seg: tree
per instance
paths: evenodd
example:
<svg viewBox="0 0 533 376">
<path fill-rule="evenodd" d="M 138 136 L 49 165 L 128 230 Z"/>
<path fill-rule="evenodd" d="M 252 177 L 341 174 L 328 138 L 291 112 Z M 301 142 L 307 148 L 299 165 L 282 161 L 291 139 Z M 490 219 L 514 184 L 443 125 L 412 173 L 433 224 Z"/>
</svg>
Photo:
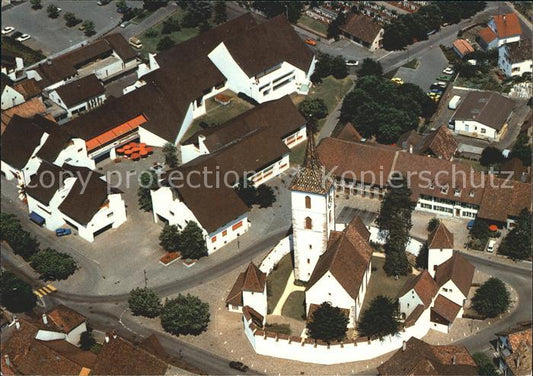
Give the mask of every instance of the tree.
<svg viewBox="0 0 533 376">
<path fill-rule="evenodd" d="M 33 294 L 31 286 L 26 283 L 17 277 L 10 271 L 2 271 L 0 275 L 0 301 L 1 305 L 6 307 L 10 311 L 15 313 L 31 311 L 36 304 L 36 296 Z"/>
<path fill-rule="evenodd" d="M 154 11 L 162 7 L 166 7 L 168 4 L 168 0 L 143 0 L 143 9 L 149 11 Z"/>
<path fill-rule="evenodd" d="M 202 32 L 204 32 L 212 28 L 208 20 L 204 20 L 200 23 L 199 27 L 199 31 Z"/>
<path fill-rule="evenodd" d="M 491 277 L 481 286 L 477 289 L 472 300 L 472 308 L 481 315 L 488 317 L 494 317 L 504 312 L 509 308 L 511 301 L 510 294 L 505 285 L 500 279 Z"/>
<path fill-rule="evenodd" d="M 176 18 L 169 18 L 163 22 L 163 25 L 161 31 L 162 34 L 169 34 L 173 32 L 180 31 L 181 29 L 180 25 L 179 24 L 179 20 Z"/>
<path fill-rule="evenodd" d="M 428 269 L 428 261 L 429 249 L 427 243 L 424 243 L 422 247 L 420 249 L 418 254 L 416 258 L 416 267 L 419 268 L 424 269 Z"/>
<path fill-rule="evenodd" d="M 383 69 L 381 63 L 370 58 L 366 58 L 362 61 L 361 66 L 357 72 L 358 77 L 371 76 L 369 75 L 378 76 L 382 76 L 383 74 Z"/>
<path fill-rule="evenodd" d="M 432 232 L 437 228 L 440 223 L 440 221 L 438 218 L 434 217 L 429 222 L 427 227 L 427 231 L 431 233 Z"/>
<path fill-rule="evenodd" d="M 136 288 L 130 291 L 130 296 L 128 300 L 129 307 L 132 312 L 134 316 L 142 316 L 146 317 L 151 318 L 157 317 L 160 313 L 162 308 L 161 300 L 157 293 L 153 290 L 149 288 Z"/>
<path fill-rule="evenodd" d="M 326 117 L 328 113 L 328 109 L 323 99 L 317 98 L 307 98 L 301 102 L 299 106 L 299 110 L 302 115 L 307 119 L 312 118 L 317 119 L 321 119 Z"/>
<path fill-rule="evenodd" d="M 338 307 L 333 307 L 329 302 L 323 302 L 313 313 L 311 319 L 307 324 L 307 329 L 309 330 L 309 334 L 312 338 L 325 341 L 329 343 L 332 341 L 342 341 L 346 336 L 347 327 L 349 320 L 348 316 Z"/>
<path fill-rule="evenodd" d="M 176 44 L 175 43 L 172 38 L 168 37 L 170 36 L 166 36 L 162 38 L 161 38 L 156 47 L 158 51 L 163 51 L 168 49 L 174 46 Z"/>
<path fill-rule="evenodd" d="M 86 21 L 83 21 L 82 25 L 84 28 L 84 34 L 87 36 L 91 36 L 95 34 L 95 26 L 93 21 L 89 20 L 84 20 Z"/>
<path fill-rule="evenodd" d="M 251 6 L 256 9 L 265 14 L 266 18 L 272 18 L 281 14 L 285 14 L 290 23 L 296 23 L 301 16 L 304 4 L 303 2 L 289 1 L 254 1 Z"/>
<path fill-rule="evenodd" d="M 181 232 L 179 236 L 179 250 L 183 258 L 188 259 L 198 259 L 204 256 L 208 256 L 206 242 L 202 230 L 195 221 L 188 221 L 186 226 Z"/>
<path fill-rule="evenodd" d="M 343 11 L 339 12 L 337 17 L 329 24 L 327 31 L 327 37 L 330 38 L 334 38 L 335 40 L 339 40 L 340 33 L 339 26 L 345 25 L 346 21 L 345 16 L 343 12 L 341 12 Z"/>
<path fill-rule="evenodd" d="M 337 56 L 332 59 L 331 69 L 331 73 L 334 77 L 338 79 L 342 79 L 348 76 L 348 69 L 346 65 L 345 59 L 341 56 Z"/>
<path fill-rule="evenodd" d="M 80 337 L 79 346 L 82 350 L 87 351 L 91 350 L 92 347 L 96 344 L 96 340 L 95 340 L 92 332 L 86 331 L 81 333 Z"/>
<path fill-rule="evenodd" d="M 54 19 L 58 18 L 59 14 L 59 10 L 58 9 L 54 4 L 50 4 L 49 6 L 48 4 L 47 11 L 48 17 Z"/>
<path fill-rule="evenodd" d="M 527 209 L 523 209 L 520 213 L 514 228 L 506 235 L 498 249 L 498 253 L 503 254 L 515 260 L 521 260 L 530 259 L 532 255 L 531 214 Z"/>
<path fill-rule="evenodd" d="M 151 194 L 151 190 L 157 189 L 158 185 L 158 178 L 157 174 L 153 171 L 144 171 L 140 176 L 139 187 L 137 191 L 139 207 L 145 211 L 151 211 L 153 210 Z"/>
<path fill-rule="evenodd" d="M 159 243 L 162 248 L 170 252 L 174 252 L 179 250 L 180 240 L 180 233 L 178 227 L 175 225 L 165 225 L 159 236 L 160 243 Z"/>
<path fill-rule="evenodd" d="M 119 11 L 121 13 L 125 12 L 128 7 L 126 1 L 124 0 L 118 0 L 115 4 L 118 12 Z"/>
<path fill-rule="evenodd" d="M 490 233 L 488 228 L 488 224 L 485 220 L 478 218 L 476 218 L 472 227 L 470 230 L 470 235 L 472 238 L 480 240 L 483 244 L 487 242 L 490 236 Z"/>
<path fill-rule="evenodd" d="M 212 3 L 208 1 L 193 1 L 188 4 L 187 9 L 182 20 L 182 26 L 189 28 L 193 28 L 198 26 L 204 21 L 209 20 L 212 14 Z"/>
<path fill-rule="evenodd" d="M 178 162 L 177 149 L 175 145 L 171 143 L 167 143 L 163 146 L 162 151 L 163 152 L 165 159 L 165 163 L 171 168 L 175 168 L 178 166 Z M 161 40 L 161 41 L 166 38 L 168 38 L 166 37 L 162 39 Z"/>
<path fill-rule="evenodd" d="M 499 164 L 506 160 L 502 153 L 498 148 L 490 146 L 487 146 L 482 152 L 480 160 L 481 165 L 486 166 L 494 165 L 495 164 Z"/>
<path fill-rule="evenodd" d="M 77 18 L 74 13 L 70 12 L 68 12 L 64 14 L 64 18 L 66 22 L 66 26 L 68 27 L 72 27 L 80 23 L 81 21 L 81 19 Z"/>
<path fill-rule="evenodd" d="M 39 243 L 35 237 L 31 236 L 28 232 L 23 230 L 19 220 L 12 214 L 4 213 L 0 213 L 0 227 L 1 239 L 6 241 L 11 247 L 15 253 L 27 260 L 39 250 Z"/>
<path fill-rule="evenodd" d="M 399 331 L 400 326 L 399 315 L 399 311 L 397 302 L 387 297 L 388 296 L 379 295 L 371 301 L 370 305 L 361 315 L 358 326 L 358 330 L 361 335 L 371 338 L 378 338 L 381 340 L 388 335 L 393 335 Z"/>
<path fill-rule="evenodd" d="M 473 361 L 474 360 L 478 367 L 478 376 L 498 376 L 499 374 L 491 358 L 484 353 L 479 352 L 472 354 Z"/>
<path fill-rule="evenodd" d="M 215 3 L 214 10 L 215 16 L 214 21 L 217 25 L 223 23 L 227 21 L 227 14 L 226 5 L 225 1 L 217 1 Z"/>
<path fill-rule="evenodd" d="M 276 200 L 276 196 L 272 188 L 273 187 L 267 186 L 269 185 L 261 184 L 257 189 L 257 204 L 259 204 L 260 208 L 262 208 L 271 207 L 272 205 Z"/>
<path fill-rule="evenodd" d="M 32 5 L 32 9 L 37 10 L 42 8 L 41 0 L 30 0 L 30 2 Z"/>
<path fill-rule="evenodd" d="M 532 151 L 530 143 L 529 145 L 529 140 L 526 134 L 520 134 L 517 139 L 511 151 L 510 156 L 512 158 L 519 158 L 525 166 L 531 166 L 532 158 Z"/>
<path fill-rule="evenodd" d="M 61 280 L 66 279 L 76 271 L 78 267 L 74 259 L 68 254 L 59 252 L 54 249 L 48 248 L 40 251 L 31 257 L 30 265 L 40 274 L 40 278 L 47 280 Z"/>
<path fill-rule="evenodd" d="M 167 300 L 161 311 L 160 319 L 163 329 L 168 332 L 177 336 L 182 335 L 198 335 L 207 329 L 210 319 L 209 304 L 201 301 L 198 297 L 187 294 L 186 296 L 179 294 L 178 298 Z"/>
</svg>

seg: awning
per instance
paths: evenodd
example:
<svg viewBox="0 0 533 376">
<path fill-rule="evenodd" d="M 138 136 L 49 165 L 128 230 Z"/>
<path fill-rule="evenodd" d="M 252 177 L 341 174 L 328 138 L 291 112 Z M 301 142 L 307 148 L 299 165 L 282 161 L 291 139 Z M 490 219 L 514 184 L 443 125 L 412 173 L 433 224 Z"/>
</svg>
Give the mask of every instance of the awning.
<svg viewBox="0 0 533 376">
<path fill-rule="evenodd" d="M 29 216 L 31 221 L 32 221 L 41 226 L 45 223 L 45 219 L 36 213 L 32 211 Z"/>
</svg>

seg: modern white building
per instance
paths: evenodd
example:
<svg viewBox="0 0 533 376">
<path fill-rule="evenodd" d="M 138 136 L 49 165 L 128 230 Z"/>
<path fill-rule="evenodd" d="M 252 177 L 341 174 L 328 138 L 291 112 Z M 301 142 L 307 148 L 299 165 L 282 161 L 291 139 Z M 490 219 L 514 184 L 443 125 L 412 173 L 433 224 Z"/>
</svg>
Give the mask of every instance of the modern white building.
<svg viewBox="0 0 533 376">
<path fill-rule="evenodd" d="M 47 334 L 45 329 L 50 329 L 49 332 L 60 333 L 65 337 L 63 339 L 72 345 L 78 346 L 80 341 L 80 337 L 82 333 L 87 331 L 86 318 L 79 313 L 63 305 L 58 305 L 52 310 L 42 315 L 42 320 L 44 325 L 42 329 L 37 333 L 36 338 L 37 339 L 46 341 Z"/>
<path fill-rule="evenodd" d="M 509 120 L 513 112 L 515 105 L 514 101 L 499 94 L 494 92 L 482 91 L 470 91 L 461 102 L 456 111 L 451 117 L 450 125 L 456 133 L 492 141 L 499 141 L 507 130 Z"/>
<path fill-rule="evenodd" d="M 512 77 L 521 76 L 528 73 L 531 74 L 533 70 L 532 49 L 532 43 L 530 38 L 524 39 L 517 42 L 510 43 L 500 46 L 498 51 L 499 55 L 498 64 L 501 69 L 507 77 Z"/>
</svg>

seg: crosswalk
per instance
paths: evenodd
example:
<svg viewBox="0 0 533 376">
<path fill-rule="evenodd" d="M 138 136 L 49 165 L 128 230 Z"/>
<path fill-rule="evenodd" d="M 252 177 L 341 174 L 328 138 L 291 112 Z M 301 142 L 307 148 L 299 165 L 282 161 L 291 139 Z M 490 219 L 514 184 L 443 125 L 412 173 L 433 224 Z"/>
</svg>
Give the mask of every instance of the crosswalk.
<svg viewBox="0 0 533 376">
<path fill-rule="evenodd" d="M 57 288 L 50 284 L 36 290 L 33 290 L 33 293 L 39 298 L 54 292 L 57 291 Z"/>
</svg>

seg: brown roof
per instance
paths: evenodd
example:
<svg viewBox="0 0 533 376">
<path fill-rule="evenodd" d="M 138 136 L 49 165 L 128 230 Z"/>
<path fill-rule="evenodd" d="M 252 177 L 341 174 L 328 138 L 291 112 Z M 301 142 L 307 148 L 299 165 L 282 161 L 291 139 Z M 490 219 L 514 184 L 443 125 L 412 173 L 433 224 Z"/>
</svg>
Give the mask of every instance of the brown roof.
<svg viewBox="0 0 533 376">
<path fill-rule="evenodd" d="M 406 282 L 406 283 L 399 292 L 398 296 L 401 297 L 408 293 L 412 290 L 414 290 L 421 300 L 426 308 L 431 304 L 432 300 L 435 296 L 438 291 L 438 286 L 431 276 L 427 270 L 425 270 L 414 278 Z"/>
<path fill-rule="evenodd" d="M 474 120 L 478 122 L 494 129 L 500 131 L 513 111 L 515 105 L 514 101 L 499 94 L 494 92 L 482 91 L 470 91 L 463 100 L 454 114 L 452 120 Z"/>
<path fill-rule="evenodd" d="M 346 24 L 339 27 L 340 30 L 349 34 L 360 40 L 361 40 L 370 44 L 373 43 L 382 28 L 378 23 L 374 22 L 372 18 L 364 15 L 351 13 L 348 17 Z"/>
<path fill-rule="evenodd" d="M 366 242 L 369 242 L 371 233 L 370 232 L 364 223 L 359 216 L 355 216 L 351 222 L 351 225 L 354 226 L 357 231 L 363 238 Z"/>
<path fill-rule="evenodd" d="M 490 27 L 485 27 L 479 31 L 479 37 L 487 44 L 491 42 L 497 38 L 497 36 L 494 32 Z"/>
<path fill-rule="evenodd" d="M 494 15 L 493 20 L 495 24 L 498 37 L 501 38 L 509 37 L 522 34 L 522 31 L 519 19 L 516 13 L 508 13 L 501 15 Z"/>
<path fill-rule="evenodd" d="M 343 140 L 354 142 L 360 142 L 363 138 L 355 128 L 349 121 L 335 137 L 336 138 Z"/>
<path fill-rule="evenodd" d="M 524 182 L 531 182 L 531 166 L 525 166 L 522 161 L 517 156 L 512 158 L 508 159 L 502 164 L 501 169 L 498 174 L 504 178 L 509 176 L 513 179 L 518 180 Z"/>
<path fill-rule="evenodd" d="M 231 290 L 226 299 L 226 303 L 238 306 L 243 306 L 242 291 L 258 292 L 260 293 L 264 292 L 266 281 L 266 274 L 260 271 L 258 267 L 253 263 L 251 262 L 247 268 L 244 272 L 240 273 L 234 285 Z"/>
<path fill-rule="evenodd" d="M 517 63 L 532 59 L 532 42 L 530 38 L 526 38 L 519 41 L 511 43 L 506 44 L 507 52 L 507 56 L 511 63 Z"/>
<path fill-rule="evenodd" d="M 526 209 L 531 210 L 531 184 L 512 180 L 508 181 L 489 175 L 486 179 L 483 197 L 478 213 L 478 217 L 492 221 L 505 222 L 508 217 L 518 217 L 521 210 Z"/>
<path fill-rule="evenodd" d="M 14 87 L 15 90 L 22 94 L 26 101 L 41 94 L 42 89 L 40 85 L 36 80 L 32 78 L 33 79 L 28 79 L 16 84 Z"/>
<path fill-rule="evenodd" d="M 355 219 L 341 232 L 334 231 L 335 235 L 331 236 L 325 252 L 321 255 L 309 280 L 306 290 L 308 290 L 324 276 L 329 271 L 352 298 L 357 299 L 360 287 L 366 270 L 371 260 L 373 251 L 368 242 L 359 232 L 355 223 L 358 219 Z"/>
<path fill-rule="evenodd" d="M 428 238 L 428 249 L 453 249 L 454 245 L 454 237 L 453 235 L 442 222 L 439 222 L 438 226 L 431 232 Z"/>
<path fill-rule="evenodd" d="M 93 98 L 105 94 L 105 90 L 104 87 L 94 73 L 78 80 L 72 81 L 56 89 L 58 95 L 68 108 L 80 104 Z"/>
<path fill-rule="evenodd" d="M 450 130 L 444 125 L 441 126 L 425 137 L 421 143 L 415 147 L 416 154 L 424 154 L 430 152 L 436 156 L 450 161 L 458 148 L 458 144 Z"/>
<path fill-rule="evenodd" d="M 474 52 L 474 48 L 472 46 L 467 40 L 463 39 L 458 39 L 453 42 L 453 46 L 459 53 L 462 56 L 466 55 L 466 54 Z"/>
<path fill-rule="evenodd" d="M 396 142 L 398 146 L 405 150 L 409 150 L 412 146 L 413 149 L 419 145 L 423 140 L 423 136 L 418 133 L 414 130 L 410 130 L 400 135 L 400 136 Z"/>
<path fill-rule="evenodd" d="M 181 144 L 198 144 L 198 137 L 202 136 L 206 137 L 204 143 L 211 153 L 221 149 L 246 137 L 255 131 L 265 128 L 271 129 L 274 135 L 281 140 L 284 137 L 295 132 L 305 125 L 305 119 L 296 108 L 289 96 L 285 96 L 280 99 L 264 103 L 218 126 L 201 130 L 197 132 Z"/>
<path fill-rule="evenodd" d="M 7 126 L 7 125 L 14 115 L 18 115 L 25 118 L 30 118 L 38 114 L 44 116 L 50 120 L 55 121 L 51 114 L 46 115 L 46 108 L 41 98 L 37 97 L 29 100 L 21 104 L 6 110 L 2 111 L 1 116 L 1 133 L 3 134 Z"/>
<path fill-rule="evenodd" d="M 435 280 L 439 287 L 444 285 L 447 281 L 451 280 L 457 286 L 464 296 L 468 296 L 474 275 L 475 267 L 469 262 L 459 253 L 455 252 L 452 257 L 443 263 L 437 266 L 435 276 Z"/>
<path fill-rule="evenodd" d="M 60 329 L 67 334 L 74 329 L 86 321 L 85 317 L 79 313 L 63 305 L 58 305 L 52 310 L 47 313 L 50 320 Z"/>
<path fill-rule="evenodd" d="M 119 33 L 114 33 L 104 37 L 110 46 L 125 63 L 137 57 L 136 53 L 126 39 Z"/>
<path fill-rule="evenodd" d="M 31 178 L 30 183 L 26 187 L 26 194 L 43 204 L 49 205 L 50 201 L 63 183 L 66 176 L 62 175 L 66 172 L 61 168 L 53 164 L 46 161 L 43 161 L 35 174 Z"/>
<path fill-rule="evenodd" d="M 379 374 L 384 376 L 389 375 L 399 376 L 400 375 L 420 376 L 425 375 L 477 375 L 477 366 L 467 349 L 462 345 L 435 346 L 426 343 L 412 336 L 406 343 L 406 350 L 400 349 L 388 360 L 378 367 Z M 455 358 L 455 364 L 452 363 Z"/>
<path fill-rule="evenodd" d="M 285 61 L 307 73 L 311 65 L 314 54 L 297 34 L 291 25 L 283 15 L 279 15 L 249 29 L 244 33 L 234 34 L 232 38 L 224 40 L 224 44 L 227 48 L 235 61 L 247 75 L 248 77 L 252 77 Z"/>
<path fill-rule="evenodd" d="M 404 324 L 405 328 L 415 325 L 417 321 L 426 309 L 424 305 L 420 304 L 415 307 L 415 308 L 406 318 Z"/>
<path fill-rule="evenodd" d="M 333 184 L 333 182 L 328 179 L 326 174 L 327 170 L 324 167 L 316 150 L 314 136 L 311 132 L 308 132 L 307 146 L 303 163 L 300 167 L 296 176 L 293 180 L 289 189 L 292 190 L 325 195 L 330 189 Z"/>
<path fill-rule="evenodd" d="M 531 329 L 529 329 L 529 344 L 526 339 L 518 343 L 514 349 L 513 353 L 503 358 L 507 366 L 511 371 L 513 375 L 520 376 L 531 375 L 532 363 L 531 333 Z"/>
<path fill-rule="evenodd" d="M 461 308 L 461 306 L 448 299 L 442 295 L 439 294 L 435 300 L 435 302 L 431 310 L 436 314 L 447 321 L 449 323 L 453 323 L 459 312 Z"/>
</svg>

